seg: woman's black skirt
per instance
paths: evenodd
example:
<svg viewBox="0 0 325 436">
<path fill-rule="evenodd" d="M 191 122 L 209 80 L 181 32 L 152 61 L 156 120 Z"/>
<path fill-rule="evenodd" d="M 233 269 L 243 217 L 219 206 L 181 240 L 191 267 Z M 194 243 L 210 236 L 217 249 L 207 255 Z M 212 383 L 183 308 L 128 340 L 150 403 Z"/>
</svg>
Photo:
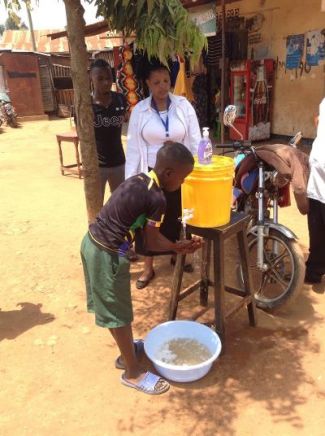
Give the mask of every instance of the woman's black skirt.
<svg viewBox="0 0 325 436">
<path fill-rule="evenodd" d="M 181 187 L 177 191 L 171 192 L 163 191 L 166 198 L 166 210 L 164 218 L 160 228 L 160 232 L 168 239 L 173 242 L 176 242 L 180 237 L 181 226 L 181 222 L 179 218 L 182 216 L 181 197 Z M 169 254 L 173 254 L 170 252 L 147 252 L 144 248 L 143 240 L 142 235 L 143 231 L 137 231 L 135 241 L 135 251 L 139 254 L 149 256 Z"/>
</svg>

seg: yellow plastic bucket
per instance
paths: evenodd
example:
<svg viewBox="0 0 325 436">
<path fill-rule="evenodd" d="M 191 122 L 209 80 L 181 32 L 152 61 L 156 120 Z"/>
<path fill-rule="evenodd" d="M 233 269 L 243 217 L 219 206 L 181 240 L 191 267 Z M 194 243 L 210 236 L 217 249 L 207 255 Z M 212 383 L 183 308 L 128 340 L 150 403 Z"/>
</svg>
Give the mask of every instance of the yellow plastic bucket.
<svg viewBox="0 0 325 436">
<path fill-rule="evenodd" d="M 199 164 L 196 157 L 194 168 L 191 174 L 185 180 L 182 186 L 182 209 L 193 209 L 193 217 L 187 223 L 198 227 L 211 228 L 221 226 L 226 224 L 230 221 L 230 217 L 232 197 L 232 189 L 234 173 L 234 161 L 231 157 L 217 156 L 213 156 L 211 164 L 207 165 Z"/>
</svg>

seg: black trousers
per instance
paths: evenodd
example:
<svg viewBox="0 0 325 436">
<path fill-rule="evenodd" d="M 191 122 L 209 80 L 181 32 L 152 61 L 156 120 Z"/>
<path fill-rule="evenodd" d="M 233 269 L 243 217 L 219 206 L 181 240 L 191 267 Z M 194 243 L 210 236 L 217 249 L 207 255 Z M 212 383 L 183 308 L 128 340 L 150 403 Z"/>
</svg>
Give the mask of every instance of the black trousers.
<svg viewBox="0 0 325 436">
<path fill-rule="evenodd" d="M 309 256 L 306 264 L 308 274 L 325 275 L 325 204 L 316 200 L 310 199 L 309 198 L 310 204 L 308 216 L 309 240 Z"/>
<path fill-rule="evenodd" d="M 171 192 L 163 191 L 166 199 L 166 210 L 164 218 L 160 228 L 160 232 L 168 239 L 175 243 L 180 237 L 181 227 L 181 223 L 180 219 L 182 215 L 181 196 L 181 187 L 177 191 Z"/>
<path fill-rule="evenodd" d="M 164 219 L 160 227 L 160 232 L 168 239 L 173 242 L 175 242 L 180 238 L 181 228 L 181 221 L 178 219 L 182 216 L 181 195 L 181 187 L 177 191 L 171 192 L 163 191 L 166 198 L 166 209 Z M 174 254 L 171 252 L 149 252 L 145 249 L 143 237 L 143 231 L 137 228 L 135 236 L 135 249 L 136 253 L 147 256 Z"/>
</svg>

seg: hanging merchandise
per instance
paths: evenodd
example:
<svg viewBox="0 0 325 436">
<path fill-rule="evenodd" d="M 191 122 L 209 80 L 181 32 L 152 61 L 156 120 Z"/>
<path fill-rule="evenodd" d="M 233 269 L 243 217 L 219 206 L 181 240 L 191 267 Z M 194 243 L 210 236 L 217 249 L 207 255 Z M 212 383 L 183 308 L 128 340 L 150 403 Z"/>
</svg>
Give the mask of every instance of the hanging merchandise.
<svg viewBox="0 0 325 436">
<path fill-rule="evenodd" d="M 171 86 L 173 89 L 175 85 L 180 67 L 180 65 L 177 57 L 172 57 L 169 63 L 170 68 Z"/>
<path fill-rule="evenodd" d="M 208 125 L 208 103 L 207 82 L 207 78 L 206 74 L 200 74 L 195 77 L 193 82 L 192 89 L 194 99 L 192 104 L 194 108 L 201 128 L 204 126 Z"/>
<path fill-rule="evenodd" d="M 120 48 L 121 63 L 118 69 L 117 74 L 117 84 L 120 90 L 126 98 L 127 104 L 127 111 L 130 113 L 135 105 L 143 98 L 142 95 L 140 86 L 134 74 L 132 63 L 133 52 L 129 45 L 127 44 Z"/>
<path fill-rule="evenodd" d="M 215 102 L 215 111 L 214 128 L 213 135 L 218 143 L 221 139 L 221 122 L 220 118 L 221 100 L 221 91 L 219 88 L 215 94 L 214 98 Z"/>
<path fill-rule="evenodd" d="M 174 90 L 174 94 L 186 97 L 191 103 L 194 99 L 192 91 L 192 83 L 193 81 L 191 77 L 187 77 L 185 68 L 185 64 L 184 60 L 180 59 L 179 70 L 176 81 Z"/>
<path fill-rule="evenodd" d="M 207 64 L 211 66 L 218 66 L 219 64 L 219 60 L 221 59 L 222 55 L 222 40 L 220 32 L 219 31 L 218 35 L 211 37 L 208 38 L 208 43 L 207 60 Z"/>
</svg>

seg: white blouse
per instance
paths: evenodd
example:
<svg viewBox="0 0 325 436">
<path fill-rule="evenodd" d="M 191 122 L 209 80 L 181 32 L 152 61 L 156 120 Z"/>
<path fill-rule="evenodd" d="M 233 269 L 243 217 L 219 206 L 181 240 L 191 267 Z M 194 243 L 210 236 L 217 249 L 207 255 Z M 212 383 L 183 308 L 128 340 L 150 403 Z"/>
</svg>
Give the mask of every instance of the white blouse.
<svg viewBox="0 0 325 436">
<path fill-rule="evenodd" d="M 159 142 L 162 143 L 166 140 L 164 128 L 158 115 L 154 113 L 151 104 L 152 97 L 148 97 L 137 104 L 132 111 L 129 123 L 127 137 L 126 163 L 125 170 L 125 177 L 128 178 L 139 173 L 148 171 L 148 152 L 149 144 L 144 140 L 143 131 L 154 118 L 161 123 L 157 125 L 162 132 Z M 171 103 L 170 110 L 174 112 L 175 116 L 170 116 L 171 131 L 175 128 L 173 126 L 176 118 L 183 126 L 185 131 L 185 138 L 174 138 L 177 139 L 182 139 L 181 141 L 185 146 L 193 155 L 197 155 L 197 150 L 201 137 L 200 129 L 195 111 L 193 107 L 185 97 L 174 95 L 170 93 L 169 96 Z M 151 127 L 150 131 L 154 131 Z"/>
<path fill-rule="evenodd" d="M 318 128 L 316 138 L 313 144 L 312 149 L 309 160 L 310 166 L 310 175 L 307 188 L 307 194 L 309 198 L 313 199 L 325 204 L 325 97 L 320 104 Z"/>
<path fill-rule="evenodd" d="M 169 136 L 166 138 L 166 129 L 162 121 L 156 112 L 152 109 L 152 115 L 149 122 L 144 125 L 142 132 L 142 136 L 147 145 L 148 166 L 152 168 L 155 166 L 157 153 L 166 141 L 170 141 L 183 143 L 186 133 L 185 127 L 175 112 L 175 106 L 171 104 L 168 111 L 169 129 Z M 160 115 L 165 122 L 167 118 L 167 110 L 163 111 L 160 111 Z"/>
</svg>

